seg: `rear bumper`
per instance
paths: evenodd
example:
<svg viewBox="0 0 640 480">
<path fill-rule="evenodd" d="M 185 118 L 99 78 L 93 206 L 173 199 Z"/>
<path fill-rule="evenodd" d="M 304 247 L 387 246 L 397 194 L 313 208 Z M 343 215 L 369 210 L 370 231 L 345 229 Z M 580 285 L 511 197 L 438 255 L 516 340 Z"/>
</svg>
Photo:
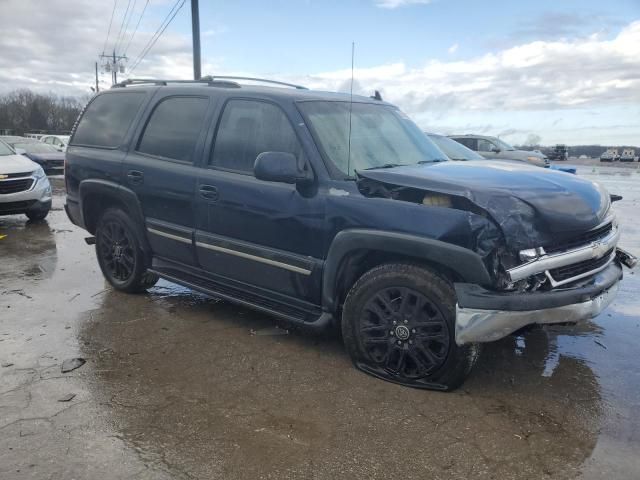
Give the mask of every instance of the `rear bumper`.
<svg viewBox="0 0 640 480">
<path fill-rule="evenodd" d="M 468 343 L 496 341 L 528 325 L 538 324 L 574 323 L 595 317 L 613 301 L 622 275 L 622 268 L 618 261 L 614 261 L 608 267 L 576 287 L 559 289 L 545 292 L 505 293 L 488 291 L 476 285 L 459 283 L 455 284 L 458 301 L 456 308 L 456 342 L 460 345 Z"/>
</svg>

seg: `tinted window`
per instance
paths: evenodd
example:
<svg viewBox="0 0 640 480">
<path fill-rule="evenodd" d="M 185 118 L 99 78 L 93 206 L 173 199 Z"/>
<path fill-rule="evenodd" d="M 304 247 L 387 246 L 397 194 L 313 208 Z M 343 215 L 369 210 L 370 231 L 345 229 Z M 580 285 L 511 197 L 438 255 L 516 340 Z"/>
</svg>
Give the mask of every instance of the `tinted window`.
<svg viewBox="0 0 640 480">
<path fill-rule="evenodd" d="M 469 138 L 454 138 L 455 141 L 475 151 L 477 150 L 475 139 Z"/>
<path fill-rule="evenodd" d="M 121 145 L 128 129 L 144 98 L 144 92 L 123 92 L 116 94 L 106 94 L 96 97 L 87 108 L 76 129 L 73 139 L 73 145 L 83 145 L 115 148 Z"/>
<path fill-rule="evenodd" d="M 252 172 L 256 158 L 260 153 L 272 151 L 293 153 L 298 159 L 303 153 L 293 128 L 282 110 L 275 105 L 259 101 L 241 100 L 233 100 L 227 103 L 220 122 L 211 160 L 211 164 L 225 169 L 246 172 Z"/>
<path fill-rule="evenodd" d="M 208 99 L 199 97 L 172 97 L 164 100 L 156 106 L 148 122 L 137 149 L 139 152 L 188 162 L 192 161 L 196 143 L 204 122 L 208 105 Z"/>
<path fill-rule="evenodd" d="M 478 151 L 486 152 L 490 152 L 497 147 L 491 142 L 485 139 L 478 139 Z"/>
</svg>

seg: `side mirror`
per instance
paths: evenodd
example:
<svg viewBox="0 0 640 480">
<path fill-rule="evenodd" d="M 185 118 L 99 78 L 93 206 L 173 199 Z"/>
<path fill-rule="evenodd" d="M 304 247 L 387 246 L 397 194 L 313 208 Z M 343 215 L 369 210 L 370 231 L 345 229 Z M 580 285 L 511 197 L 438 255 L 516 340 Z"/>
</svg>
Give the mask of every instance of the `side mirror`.
<svg viewBox="0 0 640 480">
<path fill-rule="evenodd" d="M 312 173 L 293 154 L 285 152 L 263 152 L 258 155 L 254 164 L 254 176 L 258 179 L 266 181 L 279 182 L 292 184 L 307 183 L 313 179 Z"/>
<path fill-rule="evenodd" d="M 494 146 L 494 147 L 491 148 L 491 152 L 496 153 L 500 153 L 501 151 L 500 149 Z"/>
<path fill-rule="evenodd" d="M 25 155 L 27 153 L 26 150 L 25 150 L 21 148 L 15 148 L 15 150 L 16 154 L 23 155 Z"/>
</svg>

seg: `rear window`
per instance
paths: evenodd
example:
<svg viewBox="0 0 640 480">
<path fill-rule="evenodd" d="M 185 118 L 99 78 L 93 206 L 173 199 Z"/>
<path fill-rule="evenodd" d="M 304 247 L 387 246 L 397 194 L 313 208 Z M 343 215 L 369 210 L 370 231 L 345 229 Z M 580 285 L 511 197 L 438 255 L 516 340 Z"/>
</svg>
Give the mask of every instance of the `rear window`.
<svg viewBox="0 0 640 480">
<path fill-rule="evenodd" d="M 107 94 L 96 97 L 88 106 L 77 127 L 73 139 L 72 145 L 81 145 L 110 148 L 116 148 L 121 145 L 128 130 L 145 97 L 144 92 L 124 92 L 116 94 Z"/>
<path fill-rule="evenodd" d="M 171 97 L 162 101 L 154 110 L 149 120 L 138 146 L 137 150 L 142 153 L 191 163 L 196 143 L 203 126 L 208 104 L 208 99 L 204 97 Z"/>
</svg>

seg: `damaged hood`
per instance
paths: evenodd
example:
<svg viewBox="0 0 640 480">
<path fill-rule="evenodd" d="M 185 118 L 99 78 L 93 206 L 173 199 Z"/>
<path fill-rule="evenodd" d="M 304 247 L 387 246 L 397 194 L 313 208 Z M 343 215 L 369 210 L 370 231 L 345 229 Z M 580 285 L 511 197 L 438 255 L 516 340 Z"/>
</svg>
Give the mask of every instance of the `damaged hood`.
<svg viewBox="0 0 640 480">
<path fill-rule="evenodd" d="M 595 183 L 570 174 L 537 167 L 502 161 L 479 161 L 475 162 L 446 162 L 372 170 L 358 171 L 360 177 L 390 185 L 417 189 L 464 198 L 487 213 L 501 228 L 508 246 L 514 250 L 556 244 L 593 228 L 604 220 L 610 205 L 610 197 L 604 188 Z"/>
</svg>

